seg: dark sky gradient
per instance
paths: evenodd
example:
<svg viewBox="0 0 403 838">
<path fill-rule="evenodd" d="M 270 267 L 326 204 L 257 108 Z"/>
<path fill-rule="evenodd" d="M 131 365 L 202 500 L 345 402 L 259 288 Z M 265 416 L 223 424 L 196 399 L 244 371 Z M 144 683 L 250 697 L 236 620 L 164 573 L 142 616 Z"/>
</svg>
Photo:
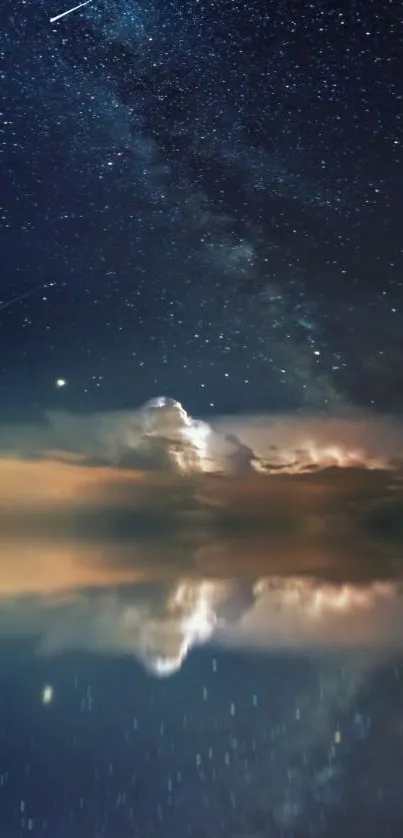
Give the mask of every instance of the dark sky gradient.
<svg viewBox="0 0 403 838">
<path fill-rule="evenodd" d="M 379 409 L 402 408 L 403 306 L 401 221 L 403 206 L 403 99 L 402 16 L 399 2 L 241 2 L 100 0 L 52 25 L 48 18 L 69 7 L 53 0 L 30 0 L 19 4 L 5 0 L 1 5 L 3 131 L 0 321 L 1 354 L 0 391 L 3 413 L 21 413 L 57 404 L 75 411 L 130 406 L 158 394 L 173 395 L 195 413 L 293 409 L 302 406 L 320 409 L 351 402 Z M 66 378 L 68 387 L 55 391 L 57 377 Z"/>
<path fill-rule="evenodd" d="M 1 167 L 0 172 L 0 421 L 24 417 L 22 430 L 13 422 L 2 428 L 1 440 L 18 439 L 12 450 L 34 457 L 54 440 L 80 433 L 78 452 L 103 440 L 113 447 L 113 409 L 136 407 L 155 395 L 173 396 L 194 416 L 261 411 L 295 415 L 300 408 L 331 413 L 352 405 L 374 412 L 403 412 L 403 13 L 401 0 L 98 0 L 52 25 L 49 18 L 69 8 L 69 0 L 0 0 Z M 3 470 L 0 624 L 0 838 L 321 838 L 399 838 L 403 833 L 402 783 L 403 677 L 399 619 L 394 650 L 362 649 L 353 655 L 335 646 L 327 655 L 266 650 L 259 653 L 193 648 L 179 672 L 165 680 L 152 676 L 135 658 L 132 612 L 123 610 L 124 650 L 101 609 L 85 622 L 85 590 L 69 620 L 54 619 L 46 636 L 57 655 L 38 654 L 42 623 L 26 591 L 53 590 L 52 579 L 82 578 L 84 546 L 73 556 L 44 537 L 35 517 L 32 538 L 25 513 L 12 533 L 9 513 L 21 511 L 21 496 L 40 500 L 49 485 L 52 499 L 75 499 L 68 483 L 58 491 L 56 464 L 49 479 Z M 371 546 L 386 575 L 386 530 L 390 563 L 399 575 L 400 510 L 394 493 L 393 517 L 375 527 Z M 167 535 L 163 555 L 202 573 L 188 532 L 177 541 Z M 257 551 L 242 542 L 239 538 L 228 559 L 228 575 L 238 576 Z M 51 418 L 45 446 L 36 446 L 32 416 L 61 407 L 68 413 Z M 321 490 L 311 496 L 327 501 L 336 534 L 332 557 L 340 550 L 340 516 L 335 522 L 331 495 Z M 347 496 L 355 520 L 363 494 L 372 501 L 370 480 Z M 324 542 L 316 505 L 306 528 Z M 101 420 L 75 421 L 72 412 L 106 411 Z M 203 572 L 214 573 L 221 544 L 214 534 L 212 556 Z M 395 426 L 376 420 L 392 450 Z M 99 601 L 115 604 L 116 590 L 99 591 Z M 53 687 L 53 701 L 43 704 L 44 685 Z M 155 572 L 152 549 L 141 558 Z M 82 642 L 58 645 L 63 633 Z M 163 639 L 173 642 L 170 614 Z M 103 565 L 93 559 L 94 586 Z M 370 637 L 377 639 L 376 610 Z M 341 470 L 332 469 L 336 489 Z M 23 631 L 32 609 L 32 627 Z"/>
</svg>

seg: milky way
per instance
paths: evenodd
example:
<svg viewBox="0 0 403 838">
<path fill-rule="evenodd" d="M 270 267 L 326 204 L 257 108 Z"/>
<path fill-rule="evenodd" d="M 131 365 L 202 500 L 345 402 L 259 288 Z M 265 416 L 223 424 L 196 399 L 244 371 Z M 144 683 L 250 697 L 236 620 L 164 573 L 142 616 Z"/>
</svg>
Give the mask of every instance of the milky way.
<svg viewBox="0 0 403 838">
<path fill-rule="evenodd" d="M 19 5 L 3 2 L 1 13 L 4 112 L 3 219 L 1 244 L 6 271 L 1 290 L 3 302 L 21 296 L 20 302 L 1 313 L 2 339 L 8 351 L 0 383 L 3 403 L 11 409 L 55 402 L 76 410 L 140 403 L 156 392 L 174 392 L 195 412 L 308 406 L 330 408 L 349 400 L 377 408 L 401 406 L 402 252 L 400 237 L 402 124 L 401 21 L 397 3 L 299 4 L 172 2 L 143 5 L 132 0 L 99 0 L 50 25 L 49 18 L 63 12 L 59 3 L 34 1 Z M 51 294 L 21 297 L 40 281 L 57 283 Z M 60 376 L 71 383 L 62 393 L 52 393 L 52 382 Z"/>
<path fill-rule="evenodd" d="M 403 102 L 402 13 L 400 0 L 95 0 L 56 20 L 75 0 L 3 0 L 0 5 L 1 154 L 0 295 L 0 648 L 0 837 L 71 838 L 347 838 L 402 835 L 401 795 L 403 672 L 401 653 L 401 426 L 395 413 L 403 408 L 402 106 Z M 245 454 L 270 459 L 270 475 L 163 474 L 137 450 L 144 436 L 140 407 L 154 396 L 175 396 L 199 422 L 181 425 L 203 459 L 200 431 L 237 436 Z"/>
</svg>

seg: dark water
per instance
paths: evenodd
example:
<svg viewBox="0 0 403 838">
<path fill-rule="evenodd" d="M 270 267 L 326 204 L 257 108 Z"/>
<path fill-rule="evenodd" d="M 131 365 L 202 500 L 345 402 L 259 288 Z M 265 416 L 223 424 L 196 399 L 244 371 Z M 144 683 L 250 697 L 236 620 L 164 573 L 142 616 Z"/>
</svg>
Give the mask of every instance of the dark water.
<svg viewBox="0 0 403 838">
<path fill-rule="evenodd" d="M 403 755 L 403 607 L 400 478 L 383 485 L 380 475 L 350 477 L 341 492 L 335 476 L 307 476 L 294 496 L 274 492 L 269 483 L 245 489 L 231 481 L 200 481 L 196 488 L 172 479 L 169 493 L 153 479 L 131 510 L 114 490 L 102 503 L 71 507 L 61 504 L 40 510 L 3 509 L 1 534 L 0 799 L 2 838 L 32 835 L 62 838 L 145 838 L 155 836 L 209 838 L 268 838 L 272 836 L 400 836 L 403 825 L 401 770 Z M 191 500 L 207 491 L 210 503 Z"/>
</svg>

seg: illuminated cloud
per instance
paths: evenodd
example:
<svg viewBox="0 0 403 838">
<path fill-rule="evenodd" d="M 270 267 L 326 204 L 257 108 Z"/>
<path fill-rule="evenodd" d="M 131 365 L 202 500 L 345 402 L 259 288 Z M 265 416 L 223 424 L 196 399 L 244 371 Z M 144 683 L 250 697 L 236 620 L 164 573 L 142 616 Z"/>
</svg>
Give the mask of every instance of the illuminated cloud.
<svg viewBox="0 0 403 838">
<path fill-rule="evenodd" d="M 388 646 L 400 642 L 396 626 L 401 618 L 399 590 L 370 581 L 394 575 L 401 559 L 402 470 L 396 467 L 401 458 L 403 435 L 399 421 L 356 414 L 342 417 L 282 416 L 222 417 L 209 424 L 192 418 L 178 401 L 161 397 L 136 410 L 82 416 L 65 413 L 49 413 L 41 424 L 0 426 L 0 509 L 1 539 L 0 572 L 0 631 L 35 635 L 42 652 L 55 654 L 69 648 L 134 655 L 153 673 L 161 675 L 177 671 L 193 646 L 213 640 L 228 645 L 251 645 L 260 648 L 377 644 Z M 244 585 L 227 580 L 242 577 Z M 331 587 L 343 578 L 344 586 Z M 258 578 L 272 580 L 256 584 Z"/>
<path fill-rule="evenodd" d="M 380 468 L 403 460 L 403 426 L 397 418 L 379 417 L 355 412 L 334 416 L 301 414 L 295 415 L 268 415 L 215 418 L 211 424 L 193 419 L 179 402 L 161 396 L 134 410 L 82 415 L 76 415 L 61 411 L 47 413 L 42 424 L 0 426 L 0 452 L 24 458 L 45 458 L 56 454 L 64 460 L 73 457 L 89 464 L 111 464 L 135 469 L 169 471 L 188 473 L 216 471 L 233 475 L 255 470 L 273 473 L 281 471 L 294 473 L 332 466 Z"/>
<path fill-rule="evenodd" d="M 213 421 L 213 430 L 218 434 L 232 434 L 248 446 L 270 471 L 283 470 L 290 473 L 328 466 L 351 467 L 364 466 L 368 468 L 382 468 L 403 460 L 403 425 L 398 417 L 373 415 L 353 410 L 331 415 L 315 415 L 310 413 L 232 416 L 220 417 Z"/>
</svg>

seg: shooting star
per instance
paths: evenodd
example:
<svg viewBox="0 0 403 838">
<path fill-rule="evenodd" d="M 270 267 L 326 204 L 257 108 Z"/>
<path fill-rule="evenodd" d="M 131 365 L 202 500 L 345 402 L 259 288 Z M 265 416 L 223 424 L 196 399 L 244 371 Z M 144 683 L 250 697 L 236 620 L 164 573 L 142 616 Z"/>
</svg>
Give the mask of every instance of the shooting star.
<svg viewBox="0 0 403 838">
<path fill-rule="evenodd" d="M 85 0 L 85 2 L 82 2 L 78 5 L 51 18 L 50 17 L 50 22 L 53 23 L 57 21 L 75 11 L 87 5 L 92 2 L 94 1 L 92 0 Z"/>
<path fill-rule="evenodd" d="M 9 300 L 4 302 L 0 300 L 0 312 L 14 304 L 34 294 L 40 290 L 47 287 L 52 287 L 57 283 L 49 282 L 47 283 L 43 283 L 19 295 L 14 297 Z"/>
</svg>

